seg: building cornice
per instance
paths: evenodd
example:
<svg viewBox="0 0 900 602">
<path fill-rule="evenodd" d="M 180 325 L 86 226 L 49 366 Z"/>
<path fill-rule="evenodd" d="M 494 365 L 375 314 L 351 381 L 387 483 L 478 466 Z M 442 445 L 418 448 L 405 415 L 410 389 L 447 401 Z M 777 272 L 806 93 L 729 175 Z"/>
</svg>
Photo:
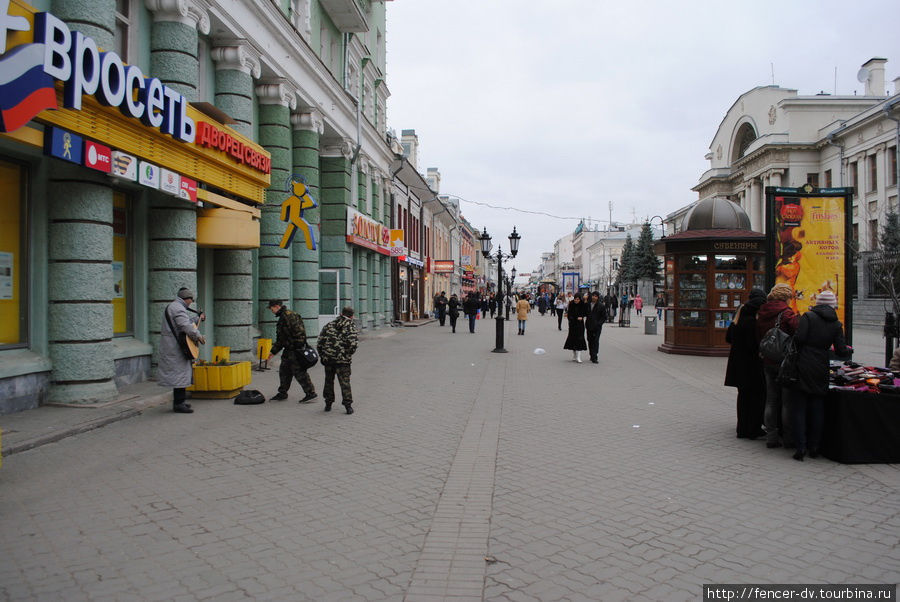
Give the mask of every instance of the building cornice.
<svg viewBox="0 0 900 602">
<path fill-rule="evenodd" d="M 261 75 L 260 53 L 252 46 L 248 40 L 217 40 L 210 54 L 217 70 L 236 70 L 250 75 L 255 79 L 259 79 Z"/>
<path fill-rule="evenodd" d="M 153 15 L 154 22 L 178 22 L 195 28 L 203 35 L 209 34 L 211 24 L 208 10 L 210 5 L 203 0 L 145 0 L 145 6 Z"/>
</svg>

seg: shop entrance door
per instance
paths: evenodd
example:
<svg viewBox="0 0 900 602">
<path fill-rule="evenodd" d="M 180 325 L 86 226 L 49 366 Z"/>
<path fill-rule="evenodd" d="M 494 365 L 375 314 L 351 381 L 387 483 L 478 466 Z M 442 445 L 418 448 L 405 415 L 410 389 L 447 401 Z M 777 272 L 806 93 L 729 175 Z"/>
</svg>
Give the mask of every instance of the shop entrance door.
<svg viewBox="0 0 900 602">
<path fill-rule="evenodd" d="M 340 270 L 336 269 L 319 269 L 319 310 L 318 323 L 320 332 L 325 325 L 337 317 L 340 311 L 341 300 L 340 291 Z"/>
</svg>

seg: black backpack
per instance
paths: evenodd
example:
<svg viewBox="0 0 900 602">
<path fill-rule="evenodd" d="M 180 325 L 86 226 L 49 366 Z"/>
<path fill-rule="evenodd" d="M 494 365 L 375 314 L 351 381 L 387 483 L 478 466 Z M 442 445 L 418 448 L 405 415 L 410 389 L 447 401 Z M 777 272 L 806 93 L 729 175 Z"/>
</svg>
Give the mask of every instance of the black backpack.
<svg viewBox="0 0 900 602">
<path fill-rule="evenodd" d="M 243 390 L 235 397 L 234 404 L 239 405 L 253 405 L 265 403 L 265 397 L 259 390 Z"/>
</svg>

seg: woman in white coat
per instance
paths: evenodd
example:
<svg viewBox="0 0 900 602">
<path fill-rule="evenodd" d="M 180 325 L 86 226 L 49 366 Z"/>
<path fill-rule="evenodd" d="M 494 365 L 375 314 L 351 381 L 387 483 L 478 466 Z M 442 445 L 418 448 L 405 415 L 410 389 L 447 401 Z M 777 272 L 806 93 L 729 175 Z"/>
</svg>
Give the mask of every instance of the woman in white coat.
<svg viewBox="0 0 900 602">
<path fill-rule="evenodd" d="M 173 387 L 173 411 L 179 413 L 192 413 L 193 409 L 186 401 L 186 389 L 192 382 L 192 361 L 186 357 L 178 342 L 178 334 L 183 332 L 194 342 L 204 344 L 205 338 L 196 327 L 203 314 L 190 316 L 187 309 L 194 300 L 194 293 L 185 287 L 178 291 L 176 298 L 168 305 L 162 318 L 161 333 L 158 351 L 157 378 L 159 386 Z"/>
</svg>

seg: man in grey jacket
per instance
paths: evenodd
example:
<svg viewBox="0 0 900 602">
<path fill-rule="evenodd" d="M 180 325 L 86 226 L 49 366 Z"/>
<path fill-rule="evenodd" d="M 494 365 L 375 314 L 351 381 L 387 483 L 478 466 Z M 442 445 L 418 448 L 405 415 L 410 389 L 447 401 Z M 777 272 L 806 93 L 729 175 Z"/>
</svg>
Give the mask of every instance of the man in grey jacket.
<svg viewBox="0 0 900 602">
<path fill-rule="evenodd" d="M 157 378 L 159 386 L 173 387 L 173 411 L 177 413 L 192 413 L 193 409 L 186 401 L 186 389 L 192 382 L 192 361 L 187 359 L 178 342 L 178 335 L 183 332 L 193 341 L 200 344 L 205 344 L 205 337 L 196 329 L 202 315 L 189 316 L 188 309 L 194 299 L 194 293 L 185 287 L 178 291 L 176 298 L 167 306 L 162 321 L 158 353 Z"/>
</svg>

